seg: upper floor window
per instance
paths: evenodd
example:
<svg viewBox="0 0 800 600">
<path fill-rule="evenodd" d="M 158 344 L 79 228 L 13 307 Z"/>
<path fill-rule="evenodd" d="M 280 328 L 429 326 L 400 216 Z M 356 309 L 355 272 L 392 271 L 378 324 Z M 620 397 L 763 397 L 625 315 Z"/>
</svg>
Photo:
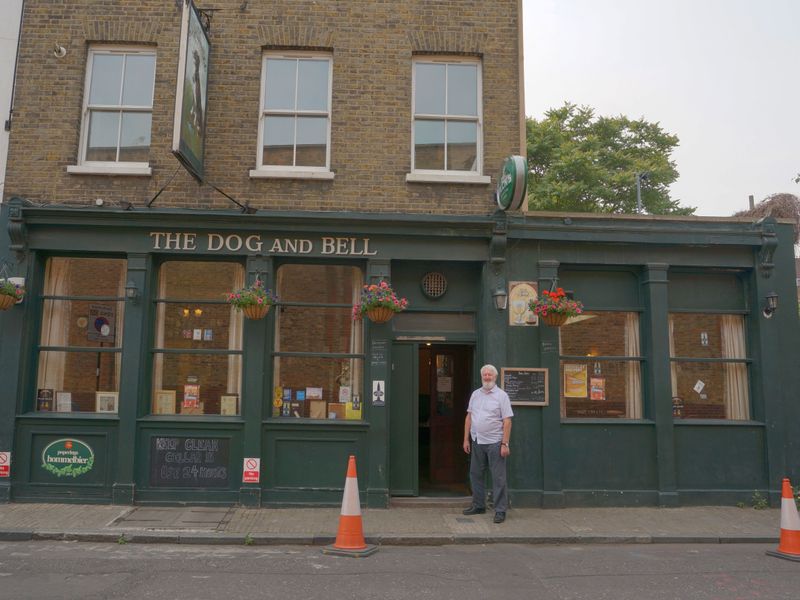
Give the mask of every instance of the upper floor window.
<svg viewBox="0 0 800 600">
<path fill-rule="evenodd" d="M 103 172 L 103 168 L 124 171 L 128 168 L 131 174 L 149 174 L 148 161 L 151 139 L 151 127 L 156 56 L 154 51 L 142 49 L 94 48 L 89 51 L 83 110 L 79 162 L 81 167 L 69 169 L 73 172 Z"/>
<path fill-rule="evenodd" d="M 310 53 L 269 53 L 264 56 L 263 66 L 259 136 L 258 170 L 250 175 L 264 174 L 269 175 L 301 176 L 305 173 L 328 173 L 330 163 L 331 77 L 332 61 L 330 55 Z"/>
<path fill-rule="evenodd" d="M 418 58 L 413 65 L 413 90 L 412 169 L 413 173 L 477 175 L 481 173 L 482 136 L 481 77 L 480 62 L 475 59 L 454 59 Z"/>
</svg>

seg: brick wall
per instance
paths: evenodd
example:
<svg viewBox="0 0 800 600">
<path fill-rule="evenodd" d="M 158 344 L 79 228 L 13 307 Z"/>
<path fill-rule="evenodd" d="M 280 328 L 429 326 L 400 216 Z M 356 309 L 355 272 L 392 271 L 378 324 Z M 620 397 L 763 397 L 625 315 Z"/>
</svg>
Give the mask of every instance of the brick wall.
<svg viewBox="0 0 800 600">
<path fill-rule="evenodd" d="M 411 60 L 414 53 L 444 53 L 482 56 L 484 174 L 494 175 L 506 155 L 520 152 L 518 0 L 478 1 L 279 0 L 272 2 L 217 0 L 204 8 L 214 8 L 211 37 L 206 165 L 208 179 L 242 203 L 273 210 L 344 210 L 431 213 L 490 213 L 492 185 L 406 184 L 411 160 Z M 69 2 L 30 0 L 26 1 L 5 197 L 19 195 L 37 202 L 85 205 L 101 197 L 112 206 L 123 200 L 145 205 L 175 172 L 177 162 L 169 151 L 171 146 L 180 10 L 169 0 L 77 0 Z M 248 172 L 256 163 L 262 50 L 272 48 L 313 48 L 333 51 L 331 169 L 337 174 L 334 181 L 273 180 L 250 179 Z M 145 44 L 157 50 L 155 92 L 149 162 L 153 172 L 151 177 L 117 177 L 66 174 L 67 166 L 77 164 L 82 101 L 88 49 L 91 43 Z M 158 207 L 231 208 L 230 202 L 207 186 L 200 187 L 182 170 L 158 199 Z M 55 41 L 69 50 L 61 60 L 51 52 Z"/>
</svg>

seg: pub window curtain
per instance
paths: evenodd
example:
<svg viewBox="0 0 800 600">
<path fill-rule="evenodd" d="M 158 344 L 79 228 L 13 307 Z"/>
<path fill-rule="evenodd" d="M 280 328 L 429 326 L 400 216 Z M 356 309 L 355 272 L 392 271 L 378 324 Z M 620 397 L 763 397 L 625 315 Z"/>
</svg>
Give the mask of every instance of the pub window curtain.
<svg viewBox="0 0 800 600">
<path fill-rule="evenodd" d="M 228 358 L 227 389 L 227 394 L 238 394 L 241 398 L 241 382 L 242 356 L 239 354 L 230 354 Z M 229 331 L 228 350 L 242 350 L 243 320 L 244 322 L 243 313 L 230 306 L 230 313 Z M 240 289 L 244 287 L 244 270 L 238 266 L 235 270 L 233 289 Z"/>
<path fill-rule="evenodd" d="M 723 363 L 724 379 L 724 398 L 727 418 L 735 420 L 749 420 L 749 396 L 747 372 L 747 364 L 743 363 Z M 746 359 L 744 324 L 744 318 L 739 315 L 723 315 L 721 319 L 721 331 L 722 357 L 728 359 Z"/>
<path fill-rule="evenodd" d="M 351 377 L 350 381 L 351 389 L 351 394 L 356 394 L 360 395 L 363 407 L 364 403 L 362 388 L 363 366 L 363 361 L 355 358 L 350 358 L 350 371 Z M 350 353 L 355 354 L 359 354 L 363 353 L 363 321 L 360 319 L 351 319 L 350 346 Z M 354 306 L 360 302 L 361 291 L 363 284 L 359 278 L 354 278 L 352 293 L 352 303 Z M 362 419 L 363 417 L 363 408 L 362 409 Z"/>
<path fill-rule="evenodd" d="M 43 310 L 42 327 L 40 341 L 42 346 L 51 346 L 64 347 L 68 345 L 68 338 L 69 316 L 71 312 L 71 301 L 45 301 Z M 46 388 L 56 390 L 64 390 L 64 381 L 66 358 L 66 352 L 40 352 L 37 383 L 37 388 Z M 59 258 L 51 258 L 46 262 L 44 295 L 49 296 L 69 296 L 69 271 L 70 263 L 69 259 Z"/>
<path fill-rule="evenodd" d="M 678 395 L 677 366 L 675 362 L 671 361 L 670 362 L 671 394 L 673 398 Z M 669 350 L 670 358 L 675 358 L 674 325 L 674 317 L 670 315 L 668 320 L 669 328 Z"/>
<path fill-rule="evenodd" d="M 642 419 L 641 371 L 640 361 L 636 360 L 628 360 L 626 366 L 626 417 L 632 419 Z M 639 317 L 637 313 L 627 313 L 625 319 L 625 356 L 640 356 L 640 342 Z"/>
<path fill-rule="evenodd" d="M 159 301 L 156 305 L 156 330 L 155 349 L 163 349 L 165 340 L 165 331 L 166 303 Z M 155 352 L 154 357 L 153 380 L 154 391 L 158 391 L 163 389 L 163 378 L 164 356 L 162 352 Z M 166 294 L 166 271 L 163 267 L 159 270 L 158 287 L 158 298 L 163 299 Z"/>
</svg>

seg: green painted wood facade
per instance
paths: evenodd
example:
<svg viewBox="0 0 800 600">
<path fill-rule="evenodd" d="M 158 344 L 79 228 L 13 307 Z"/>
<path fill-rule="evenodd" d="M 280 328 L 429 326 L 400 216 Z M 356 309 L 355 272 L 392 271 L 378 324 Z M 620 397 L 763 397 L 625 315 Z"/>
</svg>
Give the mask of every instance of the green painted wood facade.
<svg viewBox="0 0 800 600">
<path fill-rule="evenodd" d="M 749 500 L 755 490 L 779 503 L 781 477 L 800 477 L 800 403 L 798 399 L 798 323 L 791 224 L 727 219 L 633 217 L 551 214 L 499 214 L 484 216 L 447 216 L 264 212 L 251 215 L 220 211 L 80 209 L 35 207 L 17 198 L 1 205 L 0 256 L 26 278 L 27 300 L 0 315 L 0 451 L 12 451 L 11 478 L 0 480 L 0 499 L 78 502 L 232 504 L 250 505 L 339 504 L 348 454 L 357 455 L 362 501 L 373 507 L 387 506 L 392 495 L 417 495 L 417 358 L 420 346 L 431 341 L 473 348 L 471 387 L 477 387 L 479 365 L 548 368 L 550 405 L 543 407 L 516 407 L 509 470 L 512 503 L 517 506 L 730 504 Z M 361 268 L 368 282 L 386 277 L 411 303 L 409 314 L 432 318 L 365 326 L 365 391 L 373 379 L 387 382 L 386 406 L 365 405 L 363 420 L 346 422 L 283 419 L 271 417 L 273 319 L 244 323 L 241 417 L 150 415 L 151 364 L 156 266 L 166 256 L 233 257 L 244 265 L 249 279 L 261 273 L 272 287 L 277 267 L 285 261 L 344 262 Z M 127 277 L 140 291 L 141 301 L 126 301 L 118 414 L 40 413 L 35 410 L 37 343 L 41 324 L 44 259 L 61 255 L 117 257 L 127 261 Z M 547 327 L 508 327 L 508 313 L 495 309 L 491 292 L 511 281 L 534 281 L 545 290 L 555 283 L 573 290 L 592 309 L 636 311 L 641 323 L 642 417 L 635 420 L 561 417 L 558 329 Z M 745 314 L 751 420 L 675 419 L 672 414 L 668 328 L 669 312 L 726 310 Z M 228 486 L 210 488 L 176 488 L 150 484 L 152 438 L 165 435 L 211 437 L 228 440 Z M 234 250 L 154 250 L 152 232 L 214 233 L 317 240 L 322 236 L 367 239 L 374 255 L 329 256 L 316 250 L 302 257 Z M 97 461 L 90 473 L 67 482 L 41 469 L 42 446 L 64 436 L 83 440 L 93 447 Z M 449 292 L 437 301 L 420 291 L 420 277 L 432 269 L 446 275 Z M 261 483 L 241 483 L 243 457 L 261 457 Z M 777 292 L 781 305 L 770 320 L 760 313 L 766 293 Z M 389 348 L 386 362 L 369 360 L 375 341 Z"/>
</svg>

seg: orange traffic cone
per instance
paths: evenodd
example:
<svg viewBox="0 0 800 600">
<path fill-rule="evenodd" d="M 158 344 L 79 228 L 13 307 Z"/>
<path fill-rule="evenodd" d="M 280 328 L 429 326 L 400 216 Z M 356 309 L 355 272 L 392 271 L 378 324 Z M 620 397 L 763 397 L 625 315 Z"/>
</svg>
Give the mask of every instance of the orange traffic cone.
<svg viewBox="0 0 800 600">
<path fill-rule="evenodd" d="M 788 478 L 784 478 L 782 484 L 781 517 L 781 522 L 780 541 L 777 551 L 767 551 L 766 554 L 772 556 L 800 562 L 800 519 L 793 495 L 792 487 Z"/>
<path fill-rule="evenodd" d="M 377 551 L 377 546 L 366 544 L 364 539 L 356 469 L 355 456 L 350 455 L 348 465 L 337 535 L 335 543 L 323 548 L 322 553 L 340 556 L 359 557 L 369 556 Z"/>
</svg>

